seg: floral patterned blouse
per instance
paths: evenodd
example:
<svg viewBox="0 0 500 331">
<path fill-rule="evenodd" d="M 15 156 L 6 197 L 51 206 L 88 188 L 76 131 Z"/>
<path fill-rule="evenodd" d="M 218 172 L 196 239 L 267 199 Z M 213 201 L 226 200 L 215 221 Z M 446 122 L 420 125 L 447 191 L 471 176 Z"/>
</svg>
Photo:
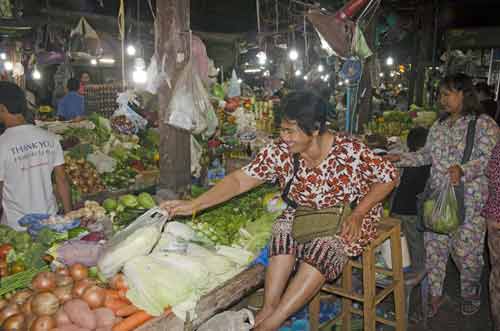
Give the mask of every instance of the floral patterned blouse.
<svg viewBox="0 0 500 331">
<path fill-rule="evenodd" d="M 448 177 L 448 167 L 455 165 L 460 165 L 466 145 L 466 138 L 469 121 L 474 118 L 471 114 L 458 119 L 453 125 L 449 118 L 441 122 L 437 121 L 430 129 L 426 144 L 421 150 L 413 153 L 403 153 L 398 165 L 403 167 L 414 166 L 432 165 L 431 169 L 430 182 L 431 189 L 439 189 L 444 186 L 445 181 Z M 499 128 L 493 119 L 486 115 L 482 115 L 477 119 L 473 150 L 469 161 L 461 166 L 464 175 L 461 180 L 465 183 L 465 195 L 466 219 L 479 214 L 486 201 L 488 192 L 487 179 L 485 173 L 486 166 L 499 135 Z"/>
<path fill-rule="evenodd" d="M 500 141 L 494 148 L 490 159 L 488 165 L 487 172 L 486 174 L 488 178 L 489 188 L 489 192 L 488 199 L 484 208 L 482 215 L 487 218 L 496 220 L 500 223 Z"/>
<path fill-rule="evenodd" d="M 397 176 L 397 171 L 392 164 L 373 154 L 371 150 L 362 143 L 354 138 L 343 136 L 334 136 L 334 142 L 329 154 L 319 165 L 313 168 L 306 167 L 304 159 L 300 158 L 299 170 L 290 188 L 289 197 L 302 206 L 319 209 L 332 207 L 344 203 L 359 202 L 368 192 L 372 184 L 392 182 Z M 261 150 L 253 161 L 243 169 L 246 174 L 252 177 L 267 181 L 277 181 L 282 189 L 293 176 L 293 163 L 292 156 L 284 142 L 277 142 L 269 145 Z M 346 244 L 346 251 L 348 255 L 359 255 L 363 247 L 376 236 L 376 225 L 382 214 L 382 204 L 377 204 L 365 217 L 362 224 L 362 235 L 359 241 Z M 292 224 L 295 210 L 289 206 L 277 220 L 278 223 Z"/>
</svg>

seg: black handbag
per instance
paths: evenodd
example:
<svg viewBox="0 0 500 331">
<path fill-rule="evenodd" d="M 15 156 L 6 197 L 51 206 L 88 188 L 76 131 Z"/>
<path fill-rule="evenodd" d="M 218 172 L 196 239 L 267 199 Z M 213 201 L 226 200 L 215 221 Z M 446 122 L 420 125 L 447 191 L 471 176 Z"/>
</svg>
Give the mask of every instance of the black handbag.
<svg viewBox="0 0 500 331">
<path fill-rule="evenodd" d="M 427 231 L 433 232 L 425 226 L 424 217 L 424 204 L 433 194 L 430 188 L 430 180 L 428 180 L 425 187 L 424 191 L 417 196 L 417 214 L 419 221 L 418 230 L 422 232 Z M 474 145 L 475 136 L 477 120 L 477 115 L 468 123 L 468 127 L 466 137 L 466 144 L 461 162 L 462 165 L 468 162 L 470 159 Z M 463 181 L 460 181 L 460 184 L 454 187 L 455 194 L 458 206 L 458 215 L 461 226 L 465 222 L 465 185 Z"/>
</svg>

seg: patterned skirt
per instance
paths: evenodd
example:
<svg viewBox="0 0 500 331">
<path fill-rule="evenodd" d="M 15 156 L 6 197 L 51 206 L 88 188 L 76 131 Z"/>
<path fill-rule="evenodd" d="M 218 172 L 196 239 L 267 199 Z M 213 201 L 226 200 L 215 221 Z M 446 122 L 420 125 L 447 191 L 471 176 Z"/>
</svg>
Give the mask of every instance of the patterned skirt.
<svg viewBox="0 0 500 331">
<path fill-rule="evenodd" d="M 286 217 L 276 219 L 273 228 L 269 252 L 270 257 L 278 255 L 294 255 L 300 260 L 314 267 L 325 277 L 328 282 L 335 280 L 341 273 L 349 257 L 346 251 L 346 246 L 342 240 L 338 237 L 325 237 L 317 238 L 305 244 L 300 244 L 295 241 L 292 236 L 292 228 L 293 220 Z"/>
</svg>

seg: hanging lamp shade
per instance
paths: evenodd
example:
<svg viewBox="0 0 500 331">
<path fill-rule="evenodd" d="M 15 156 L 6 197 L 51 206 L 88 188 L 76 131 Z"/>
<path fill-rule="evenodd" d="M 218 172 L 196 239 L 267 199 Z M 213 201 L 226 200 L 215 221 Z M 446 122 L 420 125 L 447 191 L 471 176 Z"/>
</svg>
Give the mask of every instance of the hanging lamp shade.
<svg viewBox="0 0 500 331">
<path fill-rule="evenodd" d="M 340 18 L 335 14 L 326 14 L 318 10 L 312 10 L 305 15 L 314 27 L 321 38 L 326 42 L 333 53 L 339 57 L 346 58 L 350 55 L 353 33 L 354 33 L 355 23 L 349 20 Z"/>
</svg>

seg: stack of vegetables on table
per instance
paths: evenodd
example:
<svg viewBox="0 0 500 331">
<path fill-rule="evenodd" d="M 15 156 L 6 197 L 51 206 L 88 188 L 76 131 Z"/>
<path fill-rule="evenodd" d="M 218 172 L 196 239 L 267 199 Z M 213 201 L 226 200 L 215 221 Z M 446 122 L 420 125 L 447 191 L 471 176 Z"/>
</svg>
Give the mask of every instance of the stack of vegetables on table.
<svg viewBox="0 0 500 331">
<path fill-rule="evenodd" d="M 155 317 L 172 312 L 183 319 L 188 311 L 194 319 L 194 310 L 199 298 L 246 268 L 268 242 L 274 218 L 285 206 L 273 187 L 263 187 L 185 221 L 170 221 L 165 212 L 157 208 L 152 196 L 144 192 L 136 196 L 128 195 L 105 200 L 102 205 L 88 200 L 84 207 L 61 217 L 30 216 L 22 223 L 37 229 L 22 233 L 0 227 L 6 234 L 0 238 L 9 238 L 12 243 L 2 242 L 5 246 L 0 246 L 0 258 L 6 255 L 7 269 L 14 274 L 0 277 L 0 327 L 7 331 L 16 330 L 44 331 L 53 329 L 64 331 L 130 331 Z M 36 263 L 32 264 L 32 245 L 37 246 Z M 13 264 L 23 262 L 23 271 Z"/>
<path fill-rule="evenodd" d="M 82 197 L 105 191 L 120 190 L 127 189 L 137 184 L 141 184 L 144 174 L 153 175 L 153 184 L 157 178 L 158 174 L 159 158 L 158 148 L 159 144 L 159 133 L 154 129 L 148 128 L 140 131 L 124 116 L 113 117 L 112 121 L 93 113 L 88 118 L 91 125 L 79 127 L 69 127 L 61 132 L 62 139 L 61 143 L 65 152 L 66 170 L 72 187 L 74 202 L 79 201 Z"/>
<path fill-rule="evenodd" d="M 0 325 L 3 330 L 10 331 L 18 330 L 43 331 L 55 330 L 62 331 L 84 331 L 88 330 L 105 331 L 130 331 L 153 317 L 133 305 L 126 297 L 127 286 L 122 275 L 117 275 L 107 284 L 101 282 L 91 274 L 91 270 L 80 264 L 75 264 L 68 267 L 59 267 L 54 272 L 44 271 L 37 274 L 28 288 L 7 295 L 0 302 Z"/>
<path fill-rule="evenodd" d="M 377 134 L 385 137 L 400 136 L 406 136 L 411 128 L 419 126 L 429 128 L 437 118 L 437 112 L 434 110 L 422 108 L 415 105 L 411 105 L 410 110 L 406 112 L 402 111 L 385 111 L 383 115 L 370 121 L 365 127 L 365 131 L 371 134 Z"/>
</svg>

